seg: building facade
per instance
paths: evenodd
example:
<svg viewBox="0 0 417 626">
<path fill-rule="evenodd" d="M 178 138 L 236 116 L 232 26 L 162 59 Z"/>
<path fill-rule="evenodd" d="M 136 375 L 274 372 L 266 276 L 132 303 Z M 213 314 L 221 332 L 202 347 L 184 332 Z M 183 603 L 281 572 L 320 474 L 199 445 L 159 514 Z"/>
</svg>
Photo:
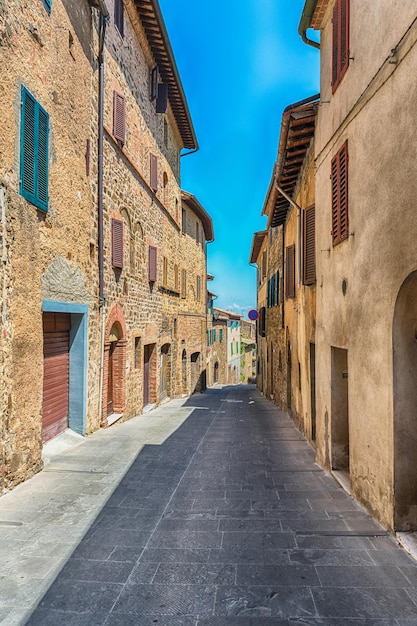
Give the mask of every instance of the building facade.
<svg viewBox="0 0 417 626">
<path fill-rule="evenodd" d="M 157 0 L 79 0 L 36 0 L 32 3 L 5 1 L 0 9 L 2 21 L 0 58 L 5 69 L 0 79 L 3 94 L 0 127 L 3 147 L 0 158 L 0 205 L 3 255 L 2 274 L 3 294 L 0 357 L 0 395 L 2 427 L 0 442 L 0 491 L 12 487 L 42 468 L 42 444 L 69 428 L 82 435 L 129 418 L 170 397 L 192 393 L 203 374 L 202 361 L 192 357 L 205 352 L 206 242 L 213 238 L 212 220 L 194 197 L 180 190 L 181 150 L 198 148 L 190 114 Z M 190 237 L 183 221 L 183 205 L 199 229 L 199 240 Z M 182 268 L 192 265 L 194 276 L 182 277 Z"/>
</svg>

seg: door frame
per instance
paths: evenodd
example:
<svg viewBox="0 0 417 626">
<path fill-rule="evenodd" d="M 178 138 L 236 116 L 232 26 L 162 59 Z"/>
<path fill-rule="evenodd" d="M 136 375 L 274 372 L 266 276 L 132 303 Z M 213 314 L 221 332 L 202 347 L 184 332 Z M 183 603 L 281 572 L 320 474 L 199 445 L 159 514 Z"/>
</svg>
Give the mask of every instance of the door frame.
<svg viewBox="0 0 417 626">
<path fill-rule="evenodd" d="M 60 302 L 49 300 L 42 300 L 42 312 L 69 313 L 71 317 L 70 341 L 69 354 L 69 428 L 84 436 L 86 432 L 87 398 L 87 375 L 88 353 L 88 305 L 83 304 Z"/>
</svg>

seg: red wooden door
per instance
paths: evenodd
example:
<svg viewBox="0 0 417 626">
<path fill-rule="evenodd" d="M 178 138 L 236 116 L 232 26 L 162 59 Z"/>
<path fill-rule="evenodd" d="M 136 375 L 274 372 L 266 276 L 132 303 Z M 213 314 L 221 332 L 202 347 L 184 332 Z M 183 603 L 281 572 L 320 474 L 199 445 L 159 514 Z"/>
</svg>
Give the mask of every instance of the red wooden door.
<svg viewBox="0 0 417 626">
<path fill-rule="evenodd" d="M 69 395 L 69 334 L 71 323 L 70 314 L 46 312 L 43 314 L 44 348 L 44 368 L 43 391 L 42 424 L 42 438 L 45 443 L 62 432 L 68 427 Z"/>
<path fill-rule="evenodd" d="M 110 345 L 108 363 L 108 371 L 107 394 L 107 415 L 109 416 L 114 412 L 113 407 L 113 375 L 114 351 L 116 346 L 116 342 L 111 342 Z"/>
</svg>

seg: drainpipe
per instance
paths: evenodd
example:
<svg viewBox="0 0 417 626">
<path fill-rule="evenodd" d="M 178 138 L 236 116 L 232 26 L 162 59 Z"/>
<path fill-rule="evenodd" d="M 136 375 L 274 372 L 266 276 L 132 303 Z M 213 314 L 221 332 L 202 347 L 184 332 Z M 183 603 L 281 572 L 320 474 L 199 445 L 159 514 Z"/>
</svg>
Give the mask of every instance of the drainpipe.
<svg viewBox="0 0 417 626">
<path fill-rule="evenodd" d="M 301 282 L 301 215 L 302 209 L 276 182 L 275 184 L 276 188 L 281 195 L 297 210 L 297 266 L 298 284 L 302 283 Z"/>
<path fill-rule="evenodd" d="M 99 82 L 98 117 L 98 179 L 97 183 L 98 193 L 98 252 L 99 286 L 99 305 L 101 316 L 100 370 L 99 385 L 99 422 L 101 425 L 102 417 L 102 405 L 104 361 L 105 319 L 104 271 L 104 232 L 103 209 L 103 173 L 104 169 L 103 165 L 104 159 L 103 151 L 104 139 L 104 48 L 106 29 L 110 16 L 104 0 L 92 0 L 91 5 L 100 11 L 99 20 L 99 45 L 98 60 Z"/>
<path fill-rule="evenodd" d="M 312 40 L 307 37 L 306 32 L 311 26 L 311 21 L 315 11 L 317 4 L 318 0 L 306 0 L 298 30 L 298 32 L 302 38 L 303 42 L 317 49 L 320 49 L 320 44 Z"/>
</svg>

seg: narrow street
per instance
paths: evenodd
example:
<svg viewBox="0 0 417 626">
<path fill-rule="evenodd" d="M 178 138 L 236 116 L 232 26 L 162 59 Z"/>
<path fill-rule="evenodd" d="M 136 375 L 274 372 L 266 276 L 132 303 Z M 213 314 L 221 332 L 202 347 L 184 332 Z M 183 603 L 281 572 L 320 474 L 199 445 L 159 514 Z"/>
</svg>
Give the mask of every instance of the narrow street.
<svg viewBox="0 0 417 626">
<path fill-rule="evenodd" d="M 51 458 L 44 471 L 0 500 L 1 549 L 0 624 L 25 624 L 44 626 L 288 626 L 411 626 L 417 624 L 417 563 L 314 462 L 314 453 L 287 415 L 259 394 L 253 386 L 216 387 L 185 401 L 173 401 L 148 414 L 88 437 L 84 442 Z M 164 419 L 179 426 L 162 444 L 158 441 Z M 142 448 L 133 434 L 135 428 L 149 443 Z M 90 521 L 89 499 L 99 508 Z M 102 507 L 95 498 L 106 495 Z M 152 423 L 159 434 L 152 437 Z M 131 467 L 124 474 L 123 461 Z M 75 529 L 84 535 L 78 540 Z"/>
</svg>

